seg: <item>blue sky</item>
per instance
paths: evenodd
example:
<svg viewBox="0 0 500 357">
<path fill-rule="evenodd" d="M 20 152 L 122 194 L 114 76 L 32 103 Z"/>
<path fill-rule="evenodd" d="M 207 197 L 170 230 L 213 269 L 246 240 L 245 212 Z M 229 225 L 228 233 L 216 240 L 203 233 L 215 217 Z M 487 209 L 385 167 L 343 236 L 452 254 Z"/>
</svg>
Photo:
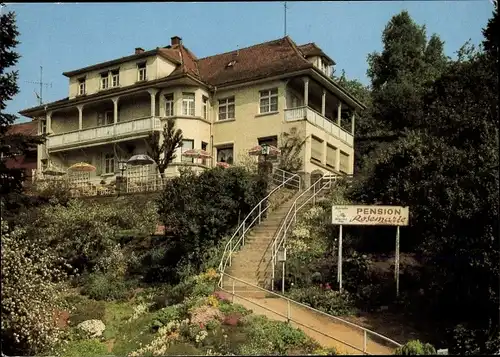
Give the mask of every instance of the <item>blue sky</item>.
<svg viewBox="0 0 500 357">
<path fill-rule="evenodd" d="M 22 56 L 18 64 L 20 93 L 7 105 L 7 112 L 16 113 L 20 110 L 37 105 L 37 100 L 34 93 L 39 87 L 25 81 L 38 81 L 42 64 L 44 82 L 51 82 L 52 86 L 43 90 L 43 100 L 48 103 L 68 96 L 68 79 L 61 74 L 63 72 L 132 54 L 136 46 L 147 50 L 168 45 L 172 36 L 181 36 L 184 44 L 200 58 L 283 37 L 284 33 L 284 17 L 283 2 L 187 3 L 121 3 L 39 4 L 35 3 L 9 4 L 2 11 L 12 10 L 16 12 L 18 28 L 20 32 L 18 51 Z M 392 16 L 406 9 L 417 23 L 426 25 L 428 36 L 436 32 L 445 42 L 446 55 L 452 56 L 459 47 L 469 39 L 477 45 L 482 39 L 481 29 L 485 26 L 492 13 L 493 5 L 489 0 L 468 1 L 385 1 L 288 2 L 287 28 L 288 35 L 298 44 L 315 42 L 337 62 L 336 70 L 340 73 L 343 68 L 348 76 L 368 84 L 366 58 L 368 53 L 381 50 L 381 33 Z"/>
</svg>

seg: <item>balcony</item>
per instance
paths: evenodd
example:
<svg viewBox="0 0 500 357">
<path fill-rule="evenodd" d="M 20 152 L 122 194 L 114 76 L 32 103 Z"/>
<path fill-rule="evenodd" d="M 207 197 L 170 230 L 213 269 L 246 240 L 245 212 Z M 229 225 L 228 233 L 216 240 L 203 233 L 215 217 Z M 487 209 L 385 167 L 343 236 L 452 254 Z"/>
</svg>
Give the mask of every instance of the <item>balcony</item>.
<svg viewBox="0 0 500 357">
<path fill-rule="evenodd" d="M 54 150 L 70 147 L 95 144 L 104 141 L 115 140 L 130 137 L 135 137 L 148 134 L 152 131 L 161 129 L 161 120 L 157 117 L 145 117 L 113 124 L 58 134 L 50 135 L 47 139 L 47 149 Z"/>
<path fill-rule="evenodd" d="M 324 130 L 333 136 L 343 141 L 349 145 L 353 147 L 353 135 L 314 110 L 308 107 L 296 107 L 298 108 L 285 109 L 285 121 L 288 122 L 303 120 L 305 119 L 312 124 Z"/>
</svg>

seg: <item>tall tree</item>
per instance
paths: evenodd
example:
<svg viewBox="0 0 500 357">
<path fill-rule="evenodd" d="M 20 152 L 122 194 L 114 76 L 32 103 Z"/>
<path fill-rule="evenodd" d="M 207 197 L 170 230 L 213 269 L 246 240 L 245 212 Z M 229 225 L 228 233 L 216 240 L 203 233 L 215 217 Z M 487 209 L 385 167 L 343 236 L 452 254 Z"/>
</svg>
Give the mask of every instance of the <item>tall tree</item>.
<svg viewBox="0 0 500 357">
<path fill-rule="evenodd" d="M 427 42 L 425 27 L 417 25 L 406 10 L 391 19 L 382 34 L 383 49 L 381 53 L 374 52 L 368 56 L 369 69 L 367 73 L 372 83 L 373 120 L 391 130 L 399 131 L 418 125 L 418 121 L 422 114 L 421 94 L 425 89 L 426 85 L 434 80 L 444 68 L 447 60 L 443 53 L 443 43 L 436 34 Z"/>
<path fill-rule="evenodd" d="M 375 159 L 370 173 L 353 188 L 353 199 L 367 203 L 399 204 L 411 207 L 412 223 L 405 235 L 406 250 L 418 251 L 424 260 L 420 280 L 424 295 L 413 297 L 412 303 L 423 298 L 434 318 L 453 330 L 452 338 L 447 341 L 451 353 L 490 353 L 498 351 L 500 340 L 498 336 L 499 274 L 498 217 L 499 213 L 498 136 L 496 129 L 498 124 L 498 76 L 494 69 L 495 65 L 485 53 L 471 53 L 448 65 L 438 79 L 418 96 L 423 106 L 419 120 L 423 125 L 414 127 L 402 138 Z"/>
<path fill-rule="evenodd" d="M 11 210 L 16 208 L 20 202 L 22 189 L 23 175 L 23 170 L 16 168 L 8 168 L 6 164 L 6 160 L 13 157 L 17 154 L 24 154 L 36 147 L 36 145 L 43 142 L 43 137 L 33 137 L 20 134 L 8 134 L 9 129 L 16 119 L 16 116 L 5 112 L 8 102 L 20 91 L 17 84 L 18 72 L 13 70 L 9 71 L 9 68 L 16 65 L 20 56 L 15 50 L 16 46 L 20 43 L 17 39 L 19 33 L 17 29 L 14 12 L 8 12 L 0 16 L 0 193 L 2 209 Z"/>
<path fill-rule="evenodd" d="M 149 135 L 148 140 L 148 155 L 156 162 L 158 170 L 162 178 L 164 178 L 164 173 L 169 165 L 176 157 L 175 151 L 182 146 L 183 135 L 181 129 L 176 129 L 176 122 L 175 118 L 168 118 L 162 133 L 163 141 L 160 143 L 160 133 L 156 131 Z"/>
</svg>

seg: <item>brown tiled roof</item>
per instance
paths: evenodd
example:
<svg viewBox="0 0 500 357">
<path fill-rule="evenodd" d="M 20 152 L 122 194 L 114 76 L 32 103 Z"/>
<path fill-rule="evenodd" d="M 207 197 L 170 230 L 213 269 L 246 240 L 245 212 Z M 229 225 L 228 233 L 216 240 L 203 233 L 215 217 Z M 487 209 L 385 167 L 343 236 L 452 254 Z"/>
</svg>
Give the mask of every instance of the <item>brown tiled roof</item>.
<svg viewBox="0 0 500 357">
<path fill-rule="evenodd" d="M 325 57 L 329 60 L 335 65 L 335 61 L 328 56 L 314 43 L 308 43 L 303 45 L 298 46 L 299 50 L 303 53 L 305 57 L 314 56 L 321 56 Z"/>
<path fill-rule="evenodd" d="M 312 67 L 312 64 L 308 62 L 298 50 L 296 46 L 288 36 L 280 39 L 225 53 L 203 58 L 198 60 L 198 66 L 201 78 L 203 81 L 212 85 L 223 85 L 240 82 L 253 80 L 300 70 Z M 235 61 L 231 66 L 227 65 Z"/>
<path fill-rule="evenodd" d="M 67 76 L 72 76 L 93 69 L 102 68 L 128 60 L 137 59 L 153 55 L 159 55 L 175 64 L 176 68 L 166 79 L 187 74 L 209 85 L 220 86 L 245 82 L 285 74 L 311 68 L 314 66 L 305 58 L 312 55 L 320 55 L 326 57 L 334 63 L 314 42 L 298 46 L 287 36 L 286 37 L 240 49 L 199 59 L 181 43 L 167 46 L 95 65 L 70 72 L 63 73 Z M 63 104 L 71 101 L 66 98 L 48 104 L 52 105 Z M 34 110 L 40 107 L 25 109 L 21 114 Z M 110 95 L 114 88 L 105 92 Z M 97 93 L 87 97 L 97 96 L 101 94 Z M 121 88 L 116 88 L 116 91 L 121 91 Z"/>
<path fill-rule="evenodd" d="M 173 71 L 171 75 L 175 75 L 181 73 L 188 73 L 200 79 L 200 76 L 197 63 L 197 59 L 195 55 L 191 51 L 181 44 L 177 45 L 167 46 L 160 50 L 173 55 L 179 61 L 180 65 Z"/>
<path fill-rule="evenodd" d="M 7 132 L 8 135 L 20 134 L 24 135 L 33 136 L 38 135 L 38 126 L 36 121 L 33 121 L 29 122 L 11 125 L 8 129 Z"/>
</svg>

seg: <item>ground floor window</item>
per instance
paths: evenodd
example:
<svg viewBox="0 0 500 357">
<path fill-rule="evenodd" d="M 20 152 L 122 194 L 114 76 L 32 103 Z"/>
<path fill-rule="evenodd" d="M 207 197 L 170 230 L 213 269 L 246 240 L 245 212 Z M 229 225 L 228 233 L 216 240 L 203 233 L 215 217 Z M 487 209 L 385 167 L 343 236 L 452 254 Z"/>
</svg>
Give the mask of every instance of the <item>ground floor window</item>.
<svg viewBox="0 0 500 357">
<path fill-rule="evenodd" d="M 104 173 L 107 174 L 114 173 L 115 171 L 115 159 L 114 154 L 109 153 L 104 155 Z"/>
<path fill-rule="evenodd" d="M 233 164 L 234 152 L 233 145 L 229 146 L 221 147 L 217 148 L 217 162 L 224 162 L 228 164 Z"/>
</svg>

